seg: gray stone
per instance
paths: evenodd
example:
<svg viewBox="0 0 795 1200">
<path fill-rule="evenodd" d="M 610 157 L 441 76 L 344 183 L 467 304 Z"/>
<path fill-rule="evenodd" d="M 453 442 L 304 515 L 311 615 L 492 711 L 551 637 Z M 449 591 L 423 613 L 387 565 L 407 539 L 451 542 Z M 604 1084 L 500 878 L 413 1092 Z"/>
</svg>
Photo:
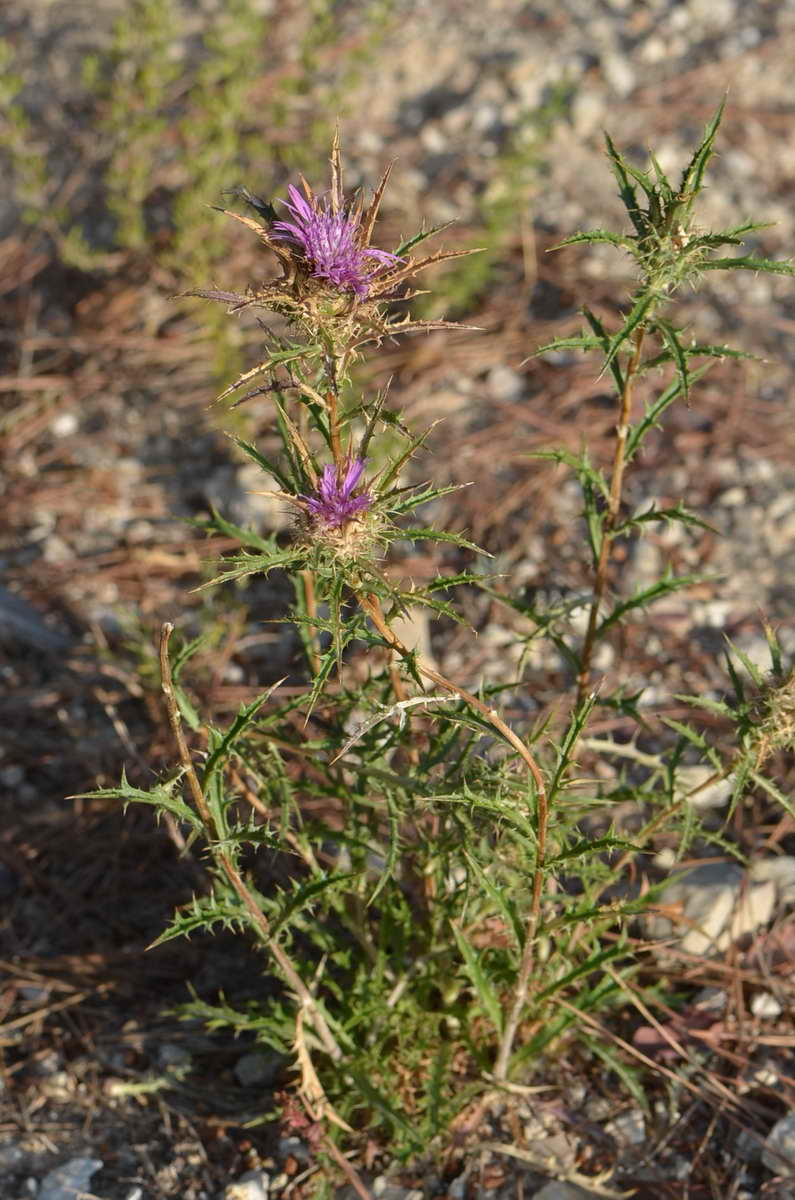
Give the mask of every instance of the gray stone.
<svg viewBox="0 0 795 1200">
<path fill-rule="evenodd" d="M 159 1067 L 166 1069 L 187 1069 L 191 1063 L 191 1056 L 188 1050 L 181 1046 L 169 1043 L 164 1043 L 158 1048 L 157 1059 Z"/>
<path fill-rule="evenodd" d="M 795 1178 L 795 1113 L 790 1113 L 775 1124 L 766 1139 L 762 1153 L 762 1160 L 765 1166 L 776 1174 Z"/>
<path fill-rule="evenodd" d="M 697 765 L 679 767 L 676 773 L 675 798 L 688 798 L 688 803 L 699 812 L 722 807 L 729 801 L 733 786 L 732 777 L 724 778 L 706 786 L 702 786 L 716 774 L 715 768 L 708 764 L 695 764 Z"/>
<path fill-rule="evenodd" d="M 92 1176 L 103 1167 L 102 1160 L 85 1157 L 77 1157 L 48 1173 L 42 1181 L 36 1200 L 81 1200 L 81 1193 L 90 1192 L 90 1184 Z"/>
<path fill-rule="evenodd" d="M 682 917 L 673 921 L 667 917 L 655 916 L 649 924 L 652 937 L 667 938 L 678 933 L 678 946 L 688 954 L 713 954 L 724 950 L 735 941 L 769 922 L 773 915 L 776 899 L 776 887 L 772 880 L 757 882 L 734 863 L 717 862 L 704 864 L 690 871 L 663 891 L 659 903 L 661 908 L 679 909 Z"/>
<path fill-rule="evenodd" d="M 385 1176 L 380 1176 L 375 1178 L 372 1184 L 372 1193 L 376 1200 L 424 1200 L 422 1191 L 415 1189 L 408 1189 L 391 1181 Z"/>
<path fill-rule="evenodd" d="M 277 1054 L 260 1051 L 252 1051 L 242 1056 L 235 1065 L 234 1073 L 241 1086 L 264 1086 L 272 1084 L 277 1078 L 285 1063 L 284 1057 Z"/>
<path fill-rule="evenodd" d="M 227 1186 L 224 1195 L 224 1200 L 268 1200 L 270 1184 L 269 1176 L 262 1170 L 253 1170 L 246 1173 L 235 1182 Z"/>
<path fill-rule="evenodd" d="M 644 1115 L 640 1109 L 630 1109 L 616 1116 L 605 1128 L 607 1132 L 613 1136 L 620 1144 L 629 1145 L 641 1145 L 646 1143 L 646 1135 Z"/>
<path fill-rule="evenodd" d="M 795 903 L 795 856 L 782 856 L 777 858 L 760 859 L 751 864 L 749 871 L 749 876 L 755 883 L 772 882 L 775 886 L 778 902 L 783 905 L 789 905 Z"/>
<path fill-rule="evenodd" d="M 532 1196 L 531 1200 L 594 1200 L 597 1194 L 583 1189 L 576 1185 L 561 1181 L 550 1181 Z"/>
</svg>

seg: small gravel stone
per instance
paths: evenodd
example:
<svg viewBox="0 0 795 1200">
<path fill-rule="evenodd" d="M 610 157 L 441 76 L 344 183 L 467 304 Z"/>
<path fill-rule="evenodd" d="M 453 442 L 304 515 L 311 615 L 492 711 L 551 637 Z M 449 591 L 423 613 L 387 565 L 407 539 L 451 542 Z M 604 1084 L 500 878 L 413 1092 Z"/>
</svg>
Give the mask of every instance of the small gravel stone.
<svg viewBox="0 0 795 1200">
<path fill-rule="evenodd" d="M 164 1043 L 159 1047 L 157 1055 L 158 1065 L 162 1068 L 166 1069 L 171 1068 L 184 1068 L 189 1066 L 191 1062 L 191 1055 L 184 1047 L 169 1043 Z"/>
<path fill-rule="evenodd" d="M 631 1145 L 640 1145 L 646 1142 L 645 1120 L 642 1112 L 638 1109 L 632 1109 L 618 1115 L 606 1127 L 606 1132 L 610 1133 L 620 1144 Z"/>
<path fill-rule="evenodd" d="M 795 1113 L 790 1113 L 776 1123 L 766 1139 L 762 1153 L 762 1160 L 765 1166 L 775 1173 L 789 1177 L 795 1177 Z"/>
<path fill-rule="evenodd" d="M 583 1189 L 567 1182 L 557 1181 L 551 1181 L 545 1185 L 531 1197 L 531 1200 L 592 1200 L 597 1194 Z"/>
<path fill-rule="evenodd" d="M 270 1184 L 270 1179 L 264 1170 L 253 1170 L 241 1176 L 239 1180 L 227 1186 L 224 1195 L 224 1200 L 268 1200 Z"/>
<path fill-rule="evenodd" d="M 749 869 L 750 878 L 756 882 L 771 882 L 775 885 L 778 902 L 783 905 L 790 905 L 795 903 L 795 856 L 782 856 L 777 858 L 760 859 L 753 863 Z"/>
<path fill-rule="evenodd" d="M 285 1060 L 281 1055 L 259 1051 L 253 1051 L 242 1056 L 235 1065 L 234 1074 L 242 1087 L 273 1084 L 284 1064 Z"/>
<path fill-rule="evenodd" d="M 731 778 L 720 779 L 706 787 L 702 787 L 716 772 L 713 766 L 706 764 L 679 767 L 676 775 L 675 798 L 689 797 L 690 792 L 694 793 L 687 802 L 698 812 L 722 807 L 728 802 L 734 784 Z"/>
<path fill-rule="evenodd" d="M 783 1009 L 780 1003 L 772 994 L 765 992 L 761 992 L 754 995 L 751 1002 L 751 1010 L 754 1016 L 763 1019 L 770 1019 L 778 1017 L 782 1013 Z"/>
<path fill-rule="evenodd" d="M 36 1200 L 81 1200 L 81 1193 L 90 1192 L 91 1177 L 103 1167 L 102 1160 L 85 1157 L 76 1157 L 48 1173 L 42 1181 Z"/>
<path fill-rule="evenodd" d="M 62 412 L 51 422 L 50 429 L 54 436 L 61 438 L 71 436 L 76 433 L 79 427 L 79 422 L 76 414 L 69 412 Z"/>
</svg>

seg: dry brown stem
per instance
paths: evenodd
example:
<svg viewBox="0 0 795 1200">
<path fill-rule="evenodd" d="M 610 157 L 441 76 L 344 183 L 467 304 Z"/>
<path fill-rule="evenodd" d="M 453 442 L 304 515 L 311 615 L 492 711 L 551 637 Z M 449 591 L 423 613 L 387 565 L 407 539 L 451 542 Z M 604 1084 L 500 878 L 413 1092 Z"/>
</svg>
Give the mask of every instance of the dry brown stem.
<svg viewBox="0 0 795 1200">
<path fill-rule="evenodd" d="M 325 1049 L 333 1060 L 339 1061 L 342 1056 L 341 1050 L 316 1002 L 283 949 L 272 937 L 268 921 L 226 852 L 218 846 L 219 834 L 205 797 L 185 739 L 175 693 L 168 653 L 169 642 L 174 626 L 167 622 L 162 625 L 159 649 L 162 691 L 165 697 L 168 717 L 193 802 L 204 826 L 213 858 L 220 866 L 248 913 L 257 935 L 273 956 L 285 979 L 297 998 L 302 1009 L 311 1015 L 315 1029 Z"/>
</svg>

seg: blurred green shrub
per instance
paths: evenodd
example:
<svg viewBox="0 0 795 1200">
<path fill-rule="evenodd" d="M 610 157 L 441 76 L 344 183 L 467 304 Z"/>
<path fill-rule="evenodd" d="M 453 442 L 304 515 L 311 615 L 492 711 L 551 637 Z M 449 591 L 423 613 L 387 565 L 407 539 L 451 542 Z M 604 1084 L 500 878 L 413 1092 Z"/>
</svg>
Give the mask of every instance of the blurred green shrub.
<svg viewBox="0 0 795 1200">
<path fill-rule="evenodd" d="M 0 164 L 5 158 L 10 182 L 8 199 L 24 228 L 37 228 L 52 238 L 61 261 L 85 271 L 120 266 L 119 254 L 157 272 L 169 291 L 209 278 L 229 251 L 224 223 L 208 223 L 199 215 L 204 205 L 224 203 L 222 192 L 244 181 L 266 196 L 278 189 L 287 173 L 309 168 L 323 156 L 334 120 L 344 115 L 360 69 L 370 61 L 390 21 L 394 0 L 361 5 L 352 34 L 339 0 L 312 0 L 297 19 L 277 3 L 270 14 L 255 0 L 230 0 L 202 21 L 183 0 L 131 0 L 113 28 L 106 46 L 84 57 L 82 110 L 73 140 L 54 133 L 24 105 L 24 74 L 12 69 L 15 56 L 11 40 L 0 40 Z M 218 372 L 236 370 L 241 328 L 210 307 L 200 314 L 215 354 Z M 288 16 L 296 35 L 285 53 Z M 79 176 L 80 185 L 63 187 Z"/>
</svg>

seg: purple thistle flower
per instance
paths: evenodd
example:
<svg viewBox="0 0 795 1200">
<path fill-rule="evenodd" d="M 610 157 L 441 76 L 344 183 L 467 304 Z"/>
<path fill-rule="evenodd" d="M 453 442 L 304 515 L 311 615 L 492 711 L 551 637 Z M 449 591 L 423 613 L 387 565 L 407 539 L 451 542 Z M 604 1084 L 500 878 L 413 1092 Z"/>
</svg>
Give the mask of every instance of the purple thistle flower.
<svg viewBox="0 0 795 1200">
<path fill-rule="evenodd" d="M 292 243 L 312 266 L 312 276 L 325 279 L 338 288 L 352 290 L 359 299 L 367 298 L 369 281 L 378 270 L 378 265 L 373 265 L 367 260 L 375 260 L 375 264 L 391 264 L 401 261 L 395 254 L 361 245 L 359 239 L 360 215 L 342 210 L 333 211 L 328 202 L 321 208 L 309 203 L 293 185 L 288 185 L 289 201 L 283 201 L 292 219 L 288 221 L 276 221 L 272 226 L 278 237 Z"/>
<path fill-rule="evenodd" d="M 352 495 L 364 472 L 365 460 L 346 458 L 344 465 L 344 474 L 332 463 L 324 467 L 315 496 L 301 496 L 313 516 L 321 523 L 329 528 L 340 528 L 349 522 L 353 517 L 369 508 L 373 498 L 366 489 L 357 496 Z"/>
</svg>

